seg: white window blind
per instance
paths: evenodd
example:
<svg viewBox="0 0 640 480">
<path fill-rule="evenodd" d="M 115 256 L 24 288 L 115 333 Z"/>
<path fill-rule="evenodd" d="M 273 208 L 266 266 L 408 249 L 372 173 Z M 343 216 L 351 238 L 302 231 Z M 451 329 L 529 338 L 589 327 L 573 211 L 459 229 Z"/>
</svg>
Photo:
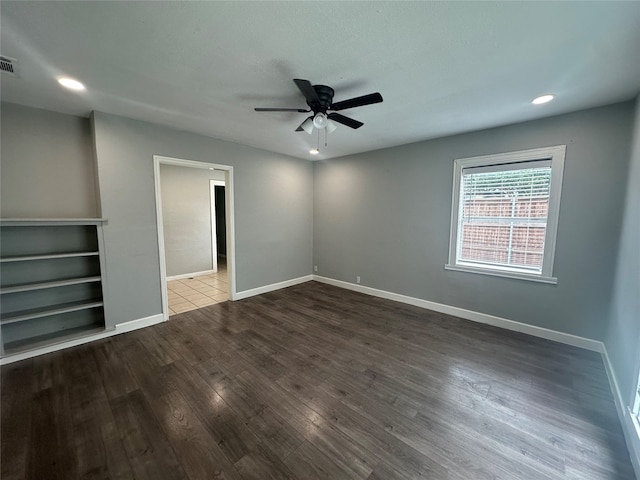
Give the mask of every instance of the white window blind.
<svg viewBox="0 0 640 480">
<path fill-rule="evenodd" d="M 549 204 L 551 173 L 551 162 L 547 160 L 466 168 L 462 169 L 462 182 L 459 219 L 459 233 L 457 253 L 457 263 L 489 265 L 528 272 L 541 273 L 542 269 Z"/>
</svg>

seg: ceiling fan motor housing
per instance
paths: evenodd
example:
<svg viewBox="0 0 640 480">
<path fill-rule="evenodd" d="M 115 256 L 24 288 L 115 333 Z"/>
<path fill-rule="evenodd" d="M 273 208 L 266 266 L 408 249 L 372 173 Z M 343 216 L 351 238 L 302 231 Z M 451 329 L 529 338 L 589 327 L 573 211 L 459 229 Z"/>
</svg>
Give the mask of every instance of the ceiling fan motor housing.
<svg viewBox="0 0 640 480">
<path fill-rule="evenodd" d="M 334 91 L 331 87 L 323 85 L 313 85 L 313 89 L 314 89 L 316 93 L 318 98 L 318 102 L 311 102 L 307 101 L 307 103 L 314 113 L 314 114 L 321 113 L 325 113 L 331 106 L 334 94 Z"/>
</svg>

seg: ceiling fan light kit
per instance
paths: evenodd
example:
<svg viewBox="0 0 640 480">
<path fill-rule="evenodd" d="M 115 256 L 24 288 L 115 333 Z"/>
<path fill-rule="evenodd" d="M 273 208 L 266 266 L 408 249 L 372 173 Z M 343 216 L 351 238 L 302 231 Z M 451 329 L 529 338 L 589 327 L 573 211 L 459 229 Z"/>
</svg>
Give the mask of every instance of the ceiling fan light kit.
<svg viewBox="0 0 640 480">
<path fill-rule="evenodd" d="M 323 113 L 318 113 L 314 116 L 313 121 L 313 126 L 319 129 L 324 129 L 327 125 L 327 120 L 328 122 L 327 116 Z"/>
<path fill-rule="evenodd" d="M 310 135 L 312 134 L 314 126 L 313 117 L 308 117 L 300 126 L 298 131 L 303 130 Z"/>
</svg>

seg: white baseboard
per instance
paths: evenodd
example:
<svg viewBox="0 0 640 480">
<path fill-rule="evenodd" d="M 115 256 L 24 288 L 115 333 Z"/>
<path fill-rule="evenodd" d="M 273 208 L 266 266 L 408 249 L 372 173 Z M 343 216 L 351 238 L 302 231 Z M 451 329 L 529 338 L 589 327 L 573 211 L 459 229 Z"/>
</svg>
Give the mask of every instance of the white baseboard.
<svg viewBox="0 0 640 480">
<path fill-rule="evenodd" d="M 627 405 L 627 400 L 624 399 L 620 390 L 616 375 L 610 360 L 605 344 L 602 342 L 602 357 L 613 395 L 617 411 L 631 459 L 631 460 L 637 479 L 640 479 L 640 440 L 630 411 Z"/>
<path fill-rule="evenodd" d="M 236 293 L 234 300 L 239 300 L 251 297 L 257 295 L 300 284 L 313 280 L 313 274 L 305 276 L 276 283 L 259 287 L 253 289 L 237 292 Z"/>
<path fill-rule="evenodd" d="M 528 324 L 491 315 L 408 296 L 329 278 L 314 275 L 313 280 L 370 295 L 400 302 L 416 306 L 465 319 L 535 336 L 594 351 L 601 352 L 601 342 L 591 339 Z"/>
<path fill-rule="evenodd" d="M 167 276 L 166 279 L 168 281 L 177 280 L 181 279 L 194 277 L 203 275 L 207 275 L 211 274 L 216 273 L 216 270 L 211 269 L 203 271 L 184 274 L 175 275 L 171 276 Z"/>
<path fill-rule="evenodd" d="M 69 340 L 18 353 L 0 358 L 0 365 L 3 365 L 65 349 L 119 334 L 143 328 L 160 323 L 165 321 L 162 314 L 159 314 L 118 324 L 115 328 L 88 335 L 79 336 Z"/>
<path fill-rule="evenodd" d="M 162 314 L 154 315 L 118 324 L 115 327 L 115 331 L 113 335 L 132 331 L 154 325 L 164 322 L 165 320 Z"/>
</svg>

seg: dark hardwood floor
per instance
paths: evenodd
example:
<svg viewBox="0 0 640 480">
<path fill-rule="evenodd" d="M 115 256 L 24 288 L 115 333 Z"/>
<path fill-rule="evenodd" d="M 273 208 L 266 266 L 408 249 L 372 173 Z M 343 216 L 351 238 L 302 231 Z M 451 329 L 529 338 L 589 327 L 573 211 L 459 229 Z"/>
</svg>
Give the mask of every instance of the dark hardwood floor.
<svg viewBox="0 0 640 480">
<path fill-rule="evenodd" d="M 573 479 L 630 479 L 634 476 L 601 359 L 599 354 L 312 282 L 237 302 L 219 304 L 175 316 L 167 323 L 2 367 L 1 479 L 28 479 L 235 479 L 339 479 L 397 480 L 402 479 Z"/>
</svg>

